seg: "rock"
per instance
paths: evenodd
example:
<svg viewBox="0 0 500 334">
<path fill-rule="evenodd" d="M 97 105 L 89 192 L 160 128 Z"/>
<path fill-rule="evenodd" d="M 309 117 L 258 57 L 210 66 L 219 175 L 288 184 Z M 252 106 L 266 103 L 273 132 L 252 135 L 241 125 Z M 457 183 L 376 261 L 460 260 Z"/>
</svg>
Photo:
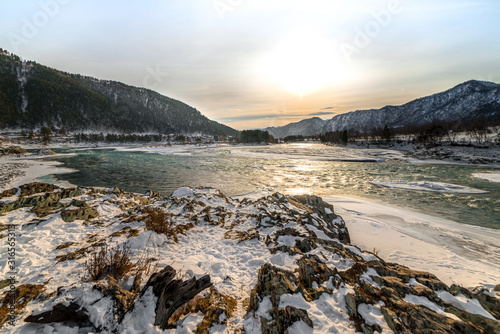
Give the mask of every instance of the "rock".
<svg viewBox="0 0 500 334">
<path fill-rule="evenodd" d="M 152 275 L 140 294 L 143 295 L 151 286 L 153 289 L 153 294 L 158 298 L 156 308 L 156 315 L 154 325 L 160 327 L 163 331 L 168 327 L 169 319 L 175 312 L 177 308 L 188 302 L 196 296 L 200 292 L 211 286 L 210 276 L 206 275 L 197 280 L 194 276 L 191 280 L 185 281 L 175 279 L 176 272 L 171 266 L 166 266 L 163 270 Z"/>
<path fill-rule="evenodd" d="M 31 183 L 20 186 L 21 194 L 20 196 L 23 197 L 31 196 L 35 194 L 42 193 L 47 193 L 54 192 L 54 190 L 59 189 L 61 188 L 55 185 L 37 182 L 32 182 L 34 183 Z"/>
<path fill-rule="evenodd" d="M 0 148 L 0 154 L 3 155 L 23 155 L 29 153 L 25 149 L 19 146 L 8 146 L 10 147 Z"/>
<path fill-rule="evenodd" d="M 250 304 L 250 308 L 254 310 L 258 310 L 259 297 L 270 296 L 273 307 L 278 307 L 281 295 L 286 294 L 293 293 L 296 288 L 292 282 L 296 283 L 295 276 L 290 272 L 275 267 L 268 263 L 267 263 L 259 269 L 258 278 L 258 282 L 255 288 L 252 290 Z"/>
<path fill-rule="evenodd" d="M 7 307 L 8 304 L 15 304 L 15 311 L 17 314 L 21 313 L 28 304 L 32 301 L 38 298 L 42 295 L 45 290 L 45 285 L 21 284 L 23 285 L 15 286 L 13 284 L 14 289 L 4 293 L 2 298 L 3 300 L 0 306 L 0 327 L 2 327 L 5 323 L 9 321 L 9 315 L 10 313 Z"/>
<path fill-rule="evenodd" d="M 139 293 L 134 291 L 129 291 L 121 288 L 118 284 L 117 280 L 110 276 L 107 276 L 105 281 L 97 283 L 96 287 L 105 297 L 110 296 L 114 300 L 115 304 L 115 313 L 118 318 L 118 322 L 122 322 L 121 321 L 126 313 L 133 305 Z"/>
<path fill-rule="evenodd" d="M 301 285 L 308 289 L 312 289 L 312 283 L 315 282 L 320 285 L 329 280 L 333 276 L 337 274 L 337 269 L 330 269 L 315 255 L 307 255 L 300 258 L 297 262 L 299 269 L 299 280 Z"/>
<path fill-rule="evenodd" d="M 13 189 L 6 190 L 1 193 L 0 194 L 0 199 L 5 197 L 9 197 L 14 196 L 17 194 L 18 190 L 18 188 L 11 188 Z"/>
<path fill-rule="evenodd" d="M 306 310 L 298 309 L 292 306 L 288 306 L 282 309 L 276 309 L 271 312 L 272 320 L 268 320 L 261 317 L 261 333 L 266 334 L 288 333 L 287 329 L 296 322 L 301 320 L 306 323 L 309 327 L 313 328 L 313 323 L 309 317 Z"/>
<path fill-rule="evenodd" d="M 200 294 L 180 308 L 170 318 L 169 323 L 173 324 L 177 323 L 180 318 L 190 313 L 198 313 L 200 312 L 205 315 L 203 319 L 196 329 L 196 333 L 208 334 L 210 328 L 214 325 L 226 325 L 228 319 L 232 318 L 236 309 L 237 303 L 235 298 L 222 294 L 212 286 L 211 286 L 208 294 Z"/>
<path fill-rule="evenodd" d="M 83 220 L 87 220 L 98 217 L 99 215 L 98 211 L 93 208 L 86 206 L 88 207 L 81 207 L 74 209 L 64 209 L 61 211 L 61 215 L 62 219 L 66 222 L 72 222 L 78 219 Z"/>
<path fill-rule="evenodd" d="M 57 304 L 49 311 L 44 312 L 39 314 L 33 315 L 28 316 L 24 321 L 30 323 L 48 324 L 49 323 L 63 323 L 70 322 L 72 326 L 77 325 L 80 327 L 86 327 L 88 324 L 90 319 L 87 313 L 87 310 L 74 302 L 70 302 L 69 305 Z"/>
<path fill-rule="evenodd" d="M 37 153 L 37 155 L 55 155 L 56 153 L 52 150 L 48 148 L 41 148 Z"/>
</svg>

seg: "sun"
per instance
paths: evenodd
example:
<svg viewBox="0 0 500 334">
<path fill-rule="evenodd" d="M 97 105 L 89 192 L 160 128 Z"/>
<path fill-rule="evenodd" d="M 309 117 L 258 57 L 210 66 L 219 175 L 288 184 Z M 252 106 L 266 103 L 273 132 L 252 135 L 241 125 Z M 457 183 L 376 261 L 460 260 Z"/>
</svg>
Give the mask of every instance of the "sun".
<svg viewBox="0 0 500 334">
<path fill-rule="evenodd" d="M 286 89 L 297 94 L 301 97 L 305 94 L 312 92 L 342 78 L 346 75 L 347 68 L 336 52 L 334 43 L 326 39 L 323 39 L 312 33 L 303 30 L 292 34 L 282 42 L 277 45 L 275 49 L 267 54 L 262 61 L 261 68 L 265 75 L 270 79 L 275 81 Z"/>
</svg>

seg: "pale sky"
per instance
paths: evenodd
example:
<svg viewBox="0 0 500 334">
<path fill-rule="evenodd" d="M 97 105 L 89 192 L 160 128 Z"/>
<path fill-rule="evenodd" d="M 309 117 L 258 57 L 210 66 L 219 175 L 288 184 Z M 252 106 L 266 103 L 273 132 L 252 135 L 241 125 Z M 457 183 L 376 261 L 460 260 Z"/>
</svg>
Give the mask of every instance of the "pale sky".
<svg viewBox="0 0 500 334">
<path fill-rule="evenodd" d="M 329 118 L 337 114 L 360 109 L 379 108 L 388 104 L 402 104 L 416 98 L 442 91 L 466 80 L 475 79 L 500 82 L 500 1 L 496 0 L 328 0 L 155 0 L 147 1 L 107 0 L 0 0 L 0 47 L 27 59 L 61 70 L 148 88 L 191 105 L 210 118 L 238 129 L 259 128 L 285 124 L 314 116 Z"/>
</svg>

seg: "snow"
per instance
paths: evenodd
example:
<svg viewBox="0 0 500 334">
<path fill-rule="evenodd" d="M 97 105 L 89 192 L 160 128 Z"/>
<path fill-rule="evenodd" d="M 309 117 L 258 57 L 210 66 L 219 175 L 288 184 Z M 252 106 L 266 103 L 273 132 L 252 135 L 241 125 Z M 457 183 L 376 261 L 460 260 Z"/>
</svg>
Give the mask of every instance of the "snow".
<svg viewBox="0 0 500 334">
<path fill-rule="evenodd" d="M 488 191 L 457 185 L 439 182 L 422 181 L 412 182 L 392 182 L 370 181 L 371 184 L 391 188 L 404 189 L 408 190 L 437 192 L 448 193 L 473 194 L 477 194 L 488 193 Z"/>
<path fill-rule="evenodd" d="M 487 228 L 457 223 L 453 221 L 432 216 L 417 211 L 383 203 L 365 200 L 360 198 L 338 197 L 331 196 L 322 198 L 334 206 L 336 213 L 343 217 L 349 231 L 353 244 L 364 250 L 376 251 L 380 257 L 387 261 L 399 263 L 415 270 L 431 272 L 448 285 L 453 283 L 472 288 L 482 286 L 492 290 L 500 281 L 500 231 Z"/>
<path fill-rule="evenodd" d="M 381 327 L 383 333 L 394 333 L 389 327 L 384 319 L 384 317 L 381 310 L 381 306 L 379 305 L 364 304 L 360 304 L 357 311 L 364 319 L 366 324 L 373 326 L 373 325 L 377 325 Z"/>
<path fill-rule="evenodd" d="M 270 314 L 268 313 L 271 311 L 272 307 L 272 303 L 270 297 L 271 296 L 265 296 L 261 302 L 260 301 L 259 307 L 256 313 L 256 315 L 264 318 L 268 320 L 271 320 L 272 318 Z"/>
<path fill-rule="evenodd" d="M 345 295 L 354 291 L 350 288 L 342 285 L 338 290 L 333 292 L 333 294 L 323 293 L 318 300 L 310 302 L 305 301 L 302 294 L 298 293 L 293 295 L 285 294 L 280 297 L 280 302 L 279 307 L 283 308 L 287 306 L 292 306 L 296 308 L 306 310 L 310 318 L 314 325 L 314 330 L 304 323 L 294 323 L 290 330 L 296 333 L 302 333 L 301 330 L 305 333 L 350 333 L 354 332 L 354 325 L 350 322 L 345 303 Z"/>
<path fill-rule="evenodd" d="M 457 296 L 453 296 L 453 295 L 446 291 L 436 291 L 436 293 L 442 300 L 451 304 L 459 309 L 463 310 L 467 312 L 480 315 L 493 320 L 497 320 L 483 308 L 477 299 L 470 299 L 461 294 Z"/>
<path fill-rule="evenodd" d="M 6 157 L 0 157 L 0 164 L 7 163 L 20 163 L 28 165 L 23 169 L 24 175 L 14 178 L 10 180 L 5 184 L 0 186 L 0 191 L 7 190 L 28 183 L 32 182 L 36 179 L 49 175 L 54 174 L 58 174 L 71 173 L 76 171 L 68 168 L 59 167 L 63 164 L 56 161 L 42 161 L 38 159 L 27 159 L 23 158 L 19 159 L 13 156 L 8 156 Z M 64 186 L 71 186 L 67 182 Z"/>
<path fill-rule="evenodd" d="M 496 172 L 492 171 L 491 172 L 483 173 L 473 173 L 472 176 L 478 178 L 492 182 L 499 183 L 500 183 L 500 172 Z"/>
<path fill-rule="evenodd" d="M 380 289 L 381 289 L 380 285 L 374 281 L 372 277 L 375 276 L 381 276 L 372 268 L 368 268 L 366 272 L 361 275 L 360 280 L 361 280 L 370 284 Z"/>
<path fill-rule="evenodd" d="M 288 328 L 287 330 L 289 334 L 312 334 L 314 333 L 313 328 L 309 327 L 304 321 L 301 320 L 296 322 L 289 327 Z"/>
<path fill-rule="evenodd" d="M 441 307 L 434 303 L 430 301 L 427 297 L 408 294 L 404 297 L 405 301 L 416 305 L 420 305 L 426 307 L 431 310 L 441 315 L 443 315 L 457 321 L 463 321 L 455 315 L 454 314 L 445 312 L 443 307 Z"/>
<path fill-rule="evenodd" d="M 188 187 L 182 187 L 178 189 L 172 194 L 172 197 L 193 197 L 194 193 L 193 190 Z"/>
</svg>

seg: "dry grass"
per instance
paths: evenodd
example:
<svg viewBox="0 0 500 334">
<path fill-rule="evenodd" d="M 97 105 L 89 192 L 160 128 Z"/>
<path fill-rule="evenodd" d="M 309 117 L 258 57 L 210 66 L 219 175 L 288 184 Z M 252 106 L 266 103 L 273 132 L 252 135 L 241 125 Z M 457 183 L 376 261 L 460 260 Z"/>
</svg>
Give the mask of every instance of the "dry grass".
<svg viewBox="0 0 500 334">
<path fill-rule="evenodd" d="M 138 252 L 139 259 L 134 264 L 132 261 L 132 252 L 128 243 L 121 247 L 117 246 L 110 248 L 106 245 L 95 247 L 94 250 L 84 263 L 84 266 L 86 273 L 83 278 L 84 281 L 97 281 L 102 278 L 108 276 L 112 277 L 117 280 L 125 279 L 131 276 L 135 276 L 144 274 L 149 275 L 158 261 L 158 257 L 152 257 L 146 252 Z"/>
<path fill-rule="evenodd" d="M 85 262 L 84 267 L 87 273 L 83 280 L 92 281 L 96 281 L 107 275 L 119 280 L 126 277 L 135 266 L 131 261 L 132 253 L 129 245 L 124 245 L 121 249 L 118 245 L 113 248 L 108 248 L 107 243 L 103 246 L 99 247 L 99 249 L 94 251 Z"/>
<path fill-rule="evenodd" d="M 177 232 L 171 215 L 158 208 L 146 208 L 143 212 L 145 215 L 143 219 L 147 230 L 150 230 L 158 234 L 164 234 L 172 238 L 176 242 L 178 242 Z"/>
</svg>

